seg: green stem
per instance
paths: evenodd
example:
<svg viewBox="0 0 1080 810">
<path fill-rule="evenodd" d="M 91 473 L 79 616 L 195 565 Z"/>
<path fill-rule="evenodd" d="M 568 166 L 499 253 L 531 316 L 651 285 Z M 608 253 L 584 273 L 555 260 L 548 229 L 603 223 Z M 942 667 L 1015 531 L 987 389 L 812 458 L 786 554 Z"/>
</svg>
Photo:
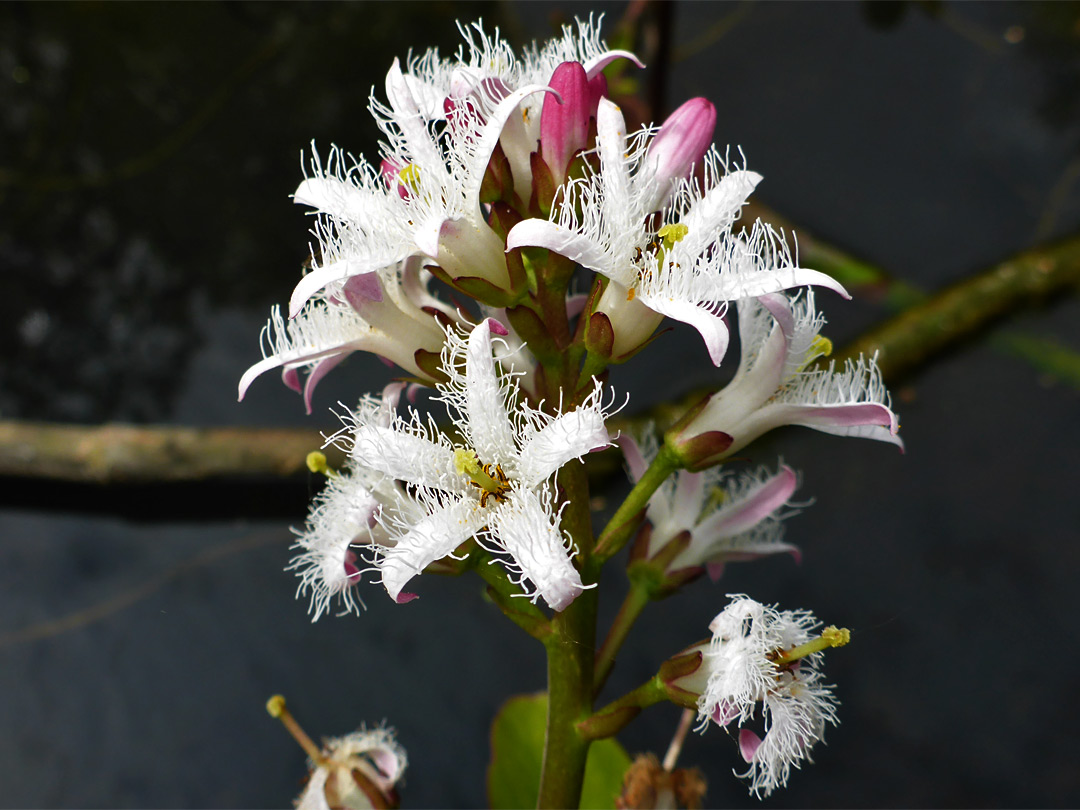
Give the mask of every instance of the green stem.
<svg viewBox="0 0 1080 810">
<path fill-rule="evenodd" d="M 589 741 L 613 736 L 637 716 L 642 709 L 668 699 L 662 680 L 657 674 L 636 689 L 604 707 L 578 723 L 577 729 L 579 734 Z"/>
<path fill-rule="evenodd" d="M 631 580 L 630 589 L 621 606 L 596 657 L 593 692 L 594 696 L 600 692 L 613 668 L 616 656 L 633 625 L 650 600 L 648 589 L 641 580 Z"/>
<path fill-rule="evenodd" d="M 595 554 L 600 564 L 618 552 L 634 533 L 643 518 L 645 509 L 651 496 L 670 474 L 679 468 L 679 463 L 675 455 L 668 446 L 664 445 L 603 530 L 597 541 Z"/>
<path fill-rule="evenodd" d="M 554 615 L 551 620 L 552 631 L 545 641 L 548 657 L 548 709 L 545 745 L 541 774 L 538 807 L 579 807 L 589 741 L 578 732 L 577 723 L 589 715 L 592 709 L 592 691 L 597 609 L 597 588 L 588 588 L 563 611 Z M 587 587 L 595 582 L 595 569 L 591 561 L 592 539 L 587 480 L 582 463 L 572 462 L 559 472 L 559 483 L 567 498 L 561 526 L 578 545 L 582 580 Z"/>
</svg>

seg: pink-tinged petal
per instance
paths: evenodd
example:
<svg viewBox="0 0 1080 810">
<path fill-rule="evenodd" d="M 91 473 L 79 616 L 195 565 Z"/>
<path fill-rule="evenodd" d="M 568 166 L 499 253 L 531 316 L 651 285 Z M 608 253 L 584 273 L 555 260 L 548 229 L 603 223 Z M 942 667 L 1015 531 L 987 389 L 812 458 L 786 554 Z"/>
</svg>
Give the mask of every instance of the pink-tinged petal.
<svg viewBox="0 0 1080 810">
<path fill-rule="evenodd" d="M 716 583 L 722 576 L 725 569 L 725 563 L 708 562 L 706 566 L 707 573 L 713 583 Z"/>
<path fill-rule="evenodd" d="M 648 466 L 648 462 L 646 461 L 636 440 L 629 433 L 622 433 L 614 441 L 622 450 L 628 466 L 631 480 L 634 484 L 640 480 Z"/>
<path fill-rule="evenodd" d="M 421 573 L 426 566 L 446 556 L 481 528 L 487 521 L 487 510 L 482 510 L 472 498 L 451 501 L 449 505 L 428 515 L 418 522 L 405 534 L 396 538 L 396 545 L 384 550 L 378 563 L 381 573 L 381 580 L 389 595 L 398 602 L 403 597 L 416 598 L 411 594 L 402 594 L 403 589 L 410 579 Z"/>
<path fill-rule="evenodd" d="M 740 430 L 740 435 L 736 442 L 736 450 L 769 430 L 785 425 L 800 425 L 835 435 L 857 438 L 864 438 L 891 443 L 904 450 L 904 443 L 896 433 L 898 429 L 897 417 L 885 406 L 877 403 L 865 402 L 845 405 L 807 405 L 776 403 L 763 407 L 747 419 Z"/>
<path fill-rule="evenodd" d="M 365 303 L 380 303 L 383 299 L 382 286 L 377 273 L 373 271 L 349 277 L 343 286 L 342 293 L 345 299 L 357 312 L 362 313 Z"/>
<path fill-rule="evenodd" d="M 406 604 L 419 598 L 418 594 L 401 591 L 393 600 L 398 604 Z"/>
<path fill-rule="evenodd" d="M 294 319 L 311 297 L 331 283 L 345 279 L 353 275 L 364 273 L 377 268 L 370 268 L 358 263 L 347 261 L 338 261 L 314 269 L 303 277 L 294 289 L 290 299 L 289 308 L 289 317 Z"/>
<path fill-rule="evenodd" d="M 587 146 L 589 120 L 595 113 L 594 99 L 584 69 L 579 62 L 564 62 L 556 68 L 549 83 L 553 93 L 545 97 L 541 111 L 540 136 L 541 155 L 558 183 L 563 180 L 566 168 L 573 154 Z"/>
<path fill-rule="evenodd" d="M 656 312 L 688 324 L 696 329 L 703 338 L 711 360 L 718 367 L 725 356 L 729 343 L 729 331 L 723 314 L 714 313 L 706 306 L 683 300 L 664 299 L 658 296 L 640 294 L 641 301 Z"/>
<path fill-rule="evenodd" d="M 518 465 L 518 477 L 527 486 L 536 486 L 565 464 L 590 452 L 611 445 L 611 440 L 604 424 L 604 416 L 598 409 L 580 408 L 558 416 L 528 440 L 521 449 Z"/>
<path fill-rule="evenodd" d="M 238 386 L 238 401 L 242 401 L 248 389 L 254 380 L 266 371 L 287 365 L 300 366 L 329 356 L 354 351 L 356 341 L 324 347 L 293 351 L 280 355 L 273 355 L 264 359 L 253 365 L 244 372 Z"/>
<path fill-rule="evenodd" d="M 487 318 L 486 322 L 491 333 L 500 336 L 505 336 L 509 335 L 509 330 L 505 325 L 495 318 Z"/>
<path fill-rule="evenodd" d="M 492 531 L 512 558 L 524 577 L 532 582 L 538 595 L 542 597 L 549 607 L 558 612 L 566 608 L 584 589 L 580 576 L 572 562 L 561 532 L 553 522 L 554 517 L 533 491 L 525 489 L 513 491 L 507 499 L 494 510 L 490 523 Z"/>
<path fill-rule="evenodd" d="M 676 475 L 672 504 L 672 511 L 679 521 L 681 527 L 688 528 L 693 526 L 700 514 L 705 499 L 703 474 L 681 471 Z"/>
<path fill-rule="evenodd" d="M 303 393 L 305 408 L 308 415 L 312 414 L 312 398 L 316 387 L 323 377 L 347 357 L 349 353 L 343 353 L 322 359 L 309 373 L 306 380 Z"/>
<path fill-rule="evenodd" d="M 301 393 L 303 389 L 297 368 L 282 368 L 282 381 L 286 386 L 297 393 Z"/>
<path fill-rule="evenodd" d="M 784 464 L 776 475 L 769 478 L 745 493 L 742 497 L 723 506 L 697 527 L 694 534 L 700 534 L 704 540 L 713 540 L 725 537 L 733 537 L 748 531 L 786 504 L 791 497 L 797 485 L 797 477 L 793 469 Z"/>
<path fill-rule="evenodd" d="M 577 294 L 571 294 L 566 297 L 566 310 L 568 319 L 571 319 L 581 314 L 584 310 L 589 298 L 588 294 L 581 293 Z"/>
<path fill-rule="evenodd" d="M 513 427 L 507 414 L 504 396 L 496 371 L 496 367 L 492 352 L 491 319 L 486 319 L 472 329 L 468 339 L 465 372 L 465 391 L 467 416 L 473 447 L 482 463 L 504 463 L 512 457 L 516 450 Z"/>
<path fill-rule="evenodd" d="M 739 716 L 740 712 L 733 704 L 724 699 L 720 699 L 717 703 L 710 718 L 721 727 L 725 727 Z"/>
<path fill-rule="evenodd" d="M 762 742 L 761 738 L 752 731 L 745 729 L 741 729 L 739 733 L 739 744 L 740 752 L 745 762 L 750 763 L 754 760 L 756 753 Z"/>
<path fill-rule="evenodd" d="M 506 244 L 507 250 L 520 247 L 532 246 L 545 248 L 568 258 L 587 268 L 609 276 L 614 272 L 612 259 L 606 252 L 601 244 L 582 234 L 549 221 L 537 219 L 528 219 L 514 226 L 507 236 Z"/>
<path fill-rule="evenodd" d="M 784 295 L 777 293 L 771 293 L 757 297 L 758 301 L 773 317 L 777 322 L 784 335 L 789 339 L 794 333 L 795 324 L 794 313 L 791 303 L 791 299 Z"/>
<path fill-rule="evenodd" d="M 631 61 L 639 68 L 644 68 L 645 64 L 632 52 L 623 50 L 611 50 L 600 54 L 584 63 L 584 67 L 586 74 L 589 79 L 593 79 L 608 65 L 615 60 L 621 58 L 625 58 Z"/>
</svg>

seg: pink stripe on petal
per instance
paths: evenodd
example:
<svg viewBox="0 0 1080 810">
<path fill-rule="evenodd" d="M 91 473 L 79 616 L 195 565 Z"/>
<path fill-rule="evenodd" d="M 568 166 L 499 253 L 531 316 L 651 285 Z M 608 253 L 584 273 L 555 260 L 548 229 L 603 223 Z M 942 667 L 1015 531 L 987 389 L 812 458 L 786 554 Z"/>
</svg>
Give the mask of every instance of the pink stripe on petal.
<svg viewBox="0 0 1080 810">
<path fill-rule="evenodd" d="M 747 729 L 742 729 L 739 733 L 739 742 L 740 752 L 745 762 L 752 763 L 762 741 L 754 732 Z"/>
<path fill-rule="evenodd" d="M 383 299 L 382 287 L 377 273 L 373 271 L 352 276 L 347 280 L 343 286 L 342 292 L 346 300 L 358 313 L 362 313 L 363 305 L 368 302 L 375 303 L 380 303 Z"/>
<path fill-rule="evenodd" d="M 628 433 L 622 433 L 615 441 L 622 451 L 628 464 L 631 481 L 635 483 L 640 480 L 648 466 L 637 442 Z"/>
<path fill-rule="evenodd" d="M 771 477 L 738 500 L 724 506 L 711 517 L 700 524 L 697 530 L 703 536 L 714 538 L 735 536 L 749 530 L 779 509 L 789 500 L 797 485 L 797 476 L 790 467 L 782 466 L 778 474 Z"/>
<path fill-rule="evenodd" d="M 344 352 L 337 355 L 328 357 L 320 361 L 309 373 L 305 384 L 303 393 L 305 408 L 308 415 L 312 414 L 312 396 L 317 385 L 326 374 L 344 360 L 351 352 Z"/>
<path fill-rule="evenodd" d="M 298 370 L 295 367 L 291 368 L 282 368 L 282 381 L 286 386 L 297 393 L 301 393 L 303 389 L 299 376 Z"/>
</svg>

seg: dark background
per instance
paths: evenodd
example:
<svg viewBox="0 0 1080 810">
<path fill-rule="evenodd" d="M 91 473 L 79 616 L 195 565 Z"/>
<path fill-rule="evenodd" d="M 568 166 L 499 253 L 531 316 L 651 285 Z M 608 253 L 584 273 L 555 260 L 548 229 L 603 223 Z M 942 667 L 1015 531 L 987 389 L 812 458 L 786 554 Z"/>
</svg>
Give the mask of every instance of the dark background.
<svg viewBox="0 0 1080 810">
<path fill-rule="evenodd" d="M 0 417 L 79 422 L 335 426 L 326 406 L 382 386 L 389 370 L 356 356 L 321 385 L 313 417 L 268 374 L 236 405 L 236 379 L 258 356 L 258 334 L 271 303 L 286 302 L 305 254 L 307 219 L 289 202 L 309 140 L 374 156 L 376 131 L 365 110 L 369 87 L 381 84 L 393 56 L 438 45 L 449 55 L 458 44 L 454 18 L 498 24 L 516 42 L 550 36 L 553 22 L 604 9 L 609 37 L 624 4 L 2 4 L 0 8 Z M 482 805 L 489 719 L 507 696 L 544 687 L 543 651 L 479 598 L 479 580 L 419 580 L 420 601 L 397 607 L 376 587 L 366 587 L 367 614 L 310 623 L 288 572 L 290 525 L 301 525 L 315 481 L 259 488 L 189 487 L 110 492 L 55 484 L 4 481 L 0 501 L 0 803 L 7 806 L 287 806 L 301 786 L 304 755 L 263 711 L 266 697 L 281 691 L 312 736 L 339 734 L 384 719 L 396 727 L 412 761 L 402 793 L 407 806 Z M 756 461 L 774 466 L 778 454 L 803 473 L 798 497 L 817 501 L 786 528 L 805 556 L 732 566 L 717 586 L 703 581 L 647 612 L 605 693 L 614 696 L 651 675 L 664 657 L 700 637 L 733 591 L 853 628 L 853 644 L 829 654 L 826 669 L 842 700 L 840 728 L 765 806 L 1068 806 L 1080 803 L 1076 763 L 1078 526 L 1077 391 L 983 340 L 968 344 L 893 387 L 908 451 L 791 429 L 752 449 Z M 740 145 L 765 180 L 757 195 L 798 224 L 930 291 L 1080 225 L 1080 7 L 1072 4 L 689 4 L 675 7 L 670 67 L 661 75 L 667 108 L 702 94 L 718 105 L 717 143 Z M 637 409 L 731 372 L 713 370 L 697 337 L 677 329 L 612 377 Z M 735 743 L 716 729 L 688 741 L 681 762 L 706 771 L 709 806 L 754 805 L 730 769 L 742 767 Z M 1080 349 L 1075 297 L 1003 326 Z M 822 292 L 831 337 L 840 346 L 886 314 L 868 295 L 848 304 Z M 665 749 L 680 712 L 665 704 L 645 712 L 621 738 L 630 751 Z M 602 607 L 610 617 L 623 591 L 614 571 Z"/>
</svg>

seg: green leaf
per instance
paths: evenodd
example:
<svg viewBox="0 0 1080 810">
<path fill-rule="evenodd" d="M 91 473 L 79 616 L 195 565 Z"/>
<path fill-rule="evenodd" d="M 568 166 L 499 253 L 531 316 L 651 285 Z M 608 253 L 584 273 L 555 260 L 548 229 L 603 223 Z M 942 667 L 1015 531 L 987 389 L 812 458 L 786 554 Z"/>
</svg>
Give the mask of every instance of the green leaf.
<svg viewBox="0 0 1080 810">
<path fill-rule="evenodd" d="M 506 702 L 495 717 L 491 730 L 492 756 L 487 775 L 489 805 L 496 810 L 512 810 L 536 807 L 544 743 L 547 708 L 547 694 L 542 692 L 512 697 Z M 587 761 L 581 803 L 583 808 L 612 808 L 621 789 L 623 777 L 632 762 L 623 747 L 614 739 L 604 739 L 591 744 Z"/>
</svg>

